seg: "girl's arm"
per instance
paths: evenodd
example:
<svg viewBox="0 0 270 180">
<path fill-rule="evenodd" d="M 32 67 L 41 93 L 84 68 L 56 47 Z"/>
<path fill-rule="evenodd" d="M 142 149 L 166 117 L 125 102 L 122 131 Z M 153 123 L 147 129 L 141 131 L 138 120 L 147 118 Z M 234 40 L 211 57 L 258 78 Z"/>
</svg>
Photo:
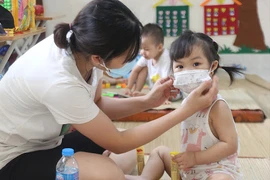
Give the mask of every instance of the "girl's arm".
<svg viewBox="0 0 270 180">
<path fill-rule="evenodd" d="M 208 149 L 204 151 L 199 152 L 195 152 L 195 160 L 197 165 L 210 163 L 217 162 L 224 158 L 237 152 L 238 142 L 238 137 L 235 126 L 231 111 L 227 104 L 223 101 L 217 101 L 210 111 L 210 115 L 209 117 L 213 127 L 214 131 L 213 133 L 217 135 L 217 138 L 221 141 Z"/>
<path fill-rule="evenodd" d="M 123 99 L 116 104 L 112 103 L 113 97 L 108 101 L 103 98 L 98 99 L 97 103 L 101 109 L 96 117 L 88 122 L 81 124 L 72 124 L 76 129 L 84 135 L 92 140 L 104 148 L 116 153 L 126 152 L 149 142 L 156 138 L 169 129 L 182 121 L 200 109 L 202 109 L 210 105 L 213 101 L 217 93 L 217 78 L 214 78 L 212 86 L 207 94 L 202 93 L 211 86 L 211 82 L 210 81 L 203 83 L 200 87 L 193 91 L 181 106 L 172 112 L 155 120 L 121 132 L 117 130 L 109 117 L 103 112 L 105 112 L 113 116 L 113 110 L 118 114 L 122 113 L 126 115 L 132 113 L 138 112 L 147 108 L 157 106 L 164 102 L 169 97 L 173 81 L 167 78 L 165 79 L 160 79 L 153 88 L 147 95 L 133 98 L 129 98 Z"/>
</svg>

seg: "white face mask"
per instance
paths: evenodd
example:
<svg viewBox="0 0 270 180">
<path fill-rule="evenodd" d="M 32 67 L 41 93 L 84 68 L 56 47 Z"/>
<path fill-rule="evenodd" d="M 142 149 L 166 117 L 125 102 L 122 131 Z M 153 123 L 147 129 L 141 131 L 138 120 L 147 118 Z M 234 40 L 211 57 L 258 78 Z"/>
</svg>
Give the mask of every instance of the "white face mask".
<svg viewBox="0 0 270 180">
<path fill-rule="evenodd" d="M 187 71 L 178 72 L 174 73 L 174 79 L 175 77 L 174 83 L 174 87 L 178 88 L 182 91 L 188 94 L 192 92 L 195 89 L 203 82 L 211 79 L 211 77 L 209 75 L 210 72 L 207 70 L 185 70 Z"/>
</svg>

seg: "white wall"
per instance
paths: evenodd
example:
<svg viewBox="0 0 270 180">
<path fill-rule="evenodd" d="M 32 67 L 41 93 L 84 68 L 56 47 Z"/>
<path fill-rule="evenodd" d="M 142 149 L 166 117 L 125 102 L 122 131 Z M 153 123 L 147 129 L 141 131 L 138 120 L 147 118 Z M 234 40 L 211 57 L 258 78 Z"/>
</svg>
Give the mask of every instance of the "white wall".
<svg viewBox="0 0 270 180">
<path fill-rule="evenodd" d="M 256 54 L 232 55 L 234 54 L 226 55 L 221 55 L 223 64 L 240 64 L 248 69 L 247 70 L 246 73 L 253 74 L 257 74 L 269 82 L 270 82 L 270 54 L 266 54 L 262 55 Z M 77 1 L 71 0 L 44 0 L 45 14 L 48 15 L 65 15 L 65 17 L 60 19 L 54 20 L 48 23 L 47 35 L 52 34 L 54 25 L 60 22 L 66 22 L 70 23 L 84 5 L 90 1 L 88 0 L 81 0 Z M 159 0 L 122 0 L 123 3 L 128 6 L 141 21 L 144 24 L 151 22 L 155 22 L 156 18 L 156 11 L 152 6 Z M 270 48 L 270 0 L 258 0 L 258 12 L 261 24 L 262 29 L 264 33 L 265 38 L 265 42 Z M 190 29 L 199 32 L 203 32 L 204 30 L 203 8 L 199 5 L 204 0 L 188 0 L 194 5 L 190 9 Z M 236 47 L 232 46 L 236 35 L 228 35 L 226 36 L 213 36 L 212 38 L 220 45 L 225 45 L 231 47 L 232 49 L 236 49 Z M 165 40 L 165 47 L 169 48 L 171 43 L 175 38 L 171 37 L 167 37 Z M 212 0 L 208 5 L 213 5 L 217 4 L 217 0 Z M 181 0 L 177 1 L 177 5 L 184 5 Z M 232 3 L 232 0 L 225 0 L 225 3 Z M 170 5 L 168 0 L 163 5 Z"/>
</svg>

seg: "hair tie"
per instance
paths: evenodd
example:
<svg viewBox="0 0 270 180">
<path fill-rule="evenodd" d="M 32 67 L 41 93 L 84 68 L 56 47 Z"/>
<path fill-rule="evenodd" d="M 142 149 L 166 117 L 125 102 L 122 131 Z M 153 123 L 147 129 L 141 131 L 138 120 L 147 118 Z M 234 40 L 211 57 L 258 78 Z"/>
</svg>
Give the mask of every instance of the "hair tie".
<svg viewBox="0 0 270 180">
<path fill-rule="evenodd" d="M 72 36 L 73 32 L 74 31 L 70 29 L 67 33 L 66 35 L 66 39 L 69 44 L 70 42 L 70 37 Z"/>
</svg>

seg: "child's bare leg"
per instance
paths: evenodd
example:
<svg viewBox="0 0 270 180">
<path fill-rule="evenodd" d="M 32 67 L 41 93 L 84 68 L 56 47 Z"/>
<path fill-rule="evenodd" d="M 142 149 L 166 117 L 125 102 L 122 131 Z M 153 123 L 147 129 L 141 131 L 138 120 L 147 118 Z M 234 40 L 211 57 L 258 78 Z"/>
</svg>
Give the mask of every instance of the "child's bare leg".
<svg viewBox="0 0 270 180">
<path fill-rule="evenodd" d="M 155 148 L 151 153 L 149 158 L 145 166 L 141 175 L 142 176 L 137 176 L 125 175 L 126 180 L 156 180 L 162 177 L 164 170 L 170 175 L 171 167 L 170 169 L 171 158 L 170 154 L 170 150 L 169 148 L 164 146 L 160 146 L 160 147 Z"/>
<path fill-rule="evenodd" d="M 208 180 L 233 180 L 235 179 L 231 176 L 227 174 L 221 173 L 217 173 L 212 175 L 208 178 L 206 179 Z"/>
<path fill-rule="evenodd" d="M 140 71 L 136 80 L 136 82 L 134 91 L 138 91 L 140 92 L 142 90 L 146 80 L 148 73 L 148 71 L 147 67 L 143 67 L 145 68 L 141 68 L 143 69 Z"/>
<path fill-rule="evenodd" d="M 122 170 L 124 174 L 129 174 L 135 169 L 137 161 L 136 152 L 136 150 L 132 150 L 125 153 L 119 154 L 110 153 L 110 157 Z"/>
<path fill-rule="evenodd" d="M 124 174 L 129 174 L 135 169 L 137 162 L 137 154 L 135 149 L 121 154 L 117 154 L 111 153 L 109 154 L 106 152 L 102 154 L 108 154 L 109 156 L 122 170 Z M 116 128 L 120 131 L 124 131 L 125 129 L 120 128 Z"/>
</svg>

